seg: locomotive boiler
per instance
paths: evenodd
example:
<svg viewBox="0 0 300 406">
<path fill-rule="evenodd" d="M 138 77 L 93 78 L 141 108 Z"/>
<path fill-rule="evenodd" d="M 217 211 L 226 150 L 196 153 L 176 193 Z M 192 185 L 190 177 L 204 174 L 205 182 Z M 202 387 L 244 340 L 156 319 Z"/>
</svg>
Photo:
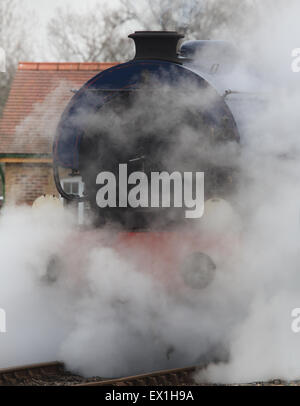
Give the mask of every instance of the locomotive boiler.
<svg viewBox="0 0 300 406">
<path fill-rule="evenodd" d="M 99 73 L 80 88 L 72 98 L 61 117 L 53 145 L 54 177 L 57 188 L 62 197 L 69 201 L 87 202 L 91 210 L 94 228 L 92 234 L 95 241 L 104 229 L 114 230 L 115 236 L 111 245 L 125 256 L 129 248 L 139 253 L 134 257 L 141 269 L 150 268 L 153 275 L 177 285 L 183 283 L 190 288 L 204 288 L 210 284 L 220 263 L 225 260 L 235 245 L 235 237 L 225 230 L 221 233 L 214 227 L 204 226 L 206 217 L 215 218 L 215 211 L 220 207 L 230 216 L 233 212 L 231 201 L 236 186 L 238 173 L 237 164 L 240 140 L 240 129 L 243 125 L 242 114 L 235 114 L 247 101 L 240 102 L 237 93 L 229 89 L 221 78 L 229 78 L 239 57 L 232 45 L 222 41 L 189 41 L 184 43 L 178 52 L 178 42 L 184 36 L 172 31 L 138 31 L 128 36 L 135 41 L 136 53 L 134 59 Z M 140 203 L 133 207 L 129 205 L 122 189 L 119 169 L 120 165 L 126 165 L 127 177 L 135 173 L 144 174 L 149 180 L 152 173 L 204 173 L 204 217 L 197 219 L 185 218 L 185 208 L 175 204 L 175 190 L 171 178 L 165 192 L 169 194 L 168 204 L 163 204 L 163 194 L 155 206 Z M 98 175 L 106 172 L 115 176 L 114 202 L 123 201 L 123 204 L 97 205 L 97 194 L 99 190 Z M 67 193 L 62 187 L 59 174 L 59 167 L 70 169 L 73 175 L 80 175 L 84 183 L 84 194 L 80 196 Z M 144 185 L 150 200 L 150 182 Z M 127 185 L 127 192 L 133 189 L 137 185 Z M 163 178 L 160 187 L 164 191 Z"/>
</svg>

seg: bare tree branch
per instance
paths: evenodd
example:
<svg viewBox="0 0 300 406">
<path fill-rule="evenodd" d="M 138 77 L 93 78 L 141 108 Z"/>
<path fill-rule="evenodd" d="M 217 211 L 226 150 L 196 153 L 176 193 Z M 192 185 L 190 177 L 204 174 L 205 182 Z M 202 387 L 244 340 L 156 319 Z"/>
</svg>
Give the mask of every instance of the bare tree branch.
<svg viewBox="0 0 300 406">
<path fill-rule="evenodd" d="M 28 20 L 25 15 L 19 12 L 19 5 L 16 0 L 0 0 L 0 46 L 4 49 L 6 56 L 6 73 L 0 73 L 0 114 L 2 113 L 9 91 L 12 79 L 18 66 L 18 62 L 23 59 L 24 60 L 28 54 L 29 46 L 29 32 L 27 24 Z"/>
<path fill-rule="evenodd" d="M 119 0 L 118 6 L 112 9 L 106 6 L 102 8 L 96 7 L 83 15 L 63 9 L 59 9 L 48 25 L 48 32 L 54 54 L 58 60 L 72 61 L 121 61 L 129 59 L 134 54 L 133 44 L 127 38 L 127 33 L 139 29 L 146 30 L 176 30 L 185 35 L 186 39 L 213 39 L 219 36 L 226 37 L 237 37 L 237 33 L 241 31 L 242 22 L 246 20 L 251 21 L 247 16 L 251 16 L 256 7 L 252 0 L 141 0 Z"/>
</svg>

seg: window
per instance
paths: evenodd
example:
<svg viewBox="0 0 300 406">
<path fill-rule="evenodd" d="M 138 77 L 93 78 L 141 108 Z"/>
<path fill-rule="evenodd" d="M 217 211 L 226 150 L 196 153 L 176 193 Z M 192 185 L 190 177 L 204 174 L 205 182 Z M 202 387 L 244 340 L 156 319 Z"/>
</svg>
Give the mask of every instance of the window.
<svg viewBox="0 0 300 406">
<path fill-rule="evenodd" d="M 62 179 L 61 182 L 62 188 L 64 189 L 66 193 L 71 194 L 82 196 L 83 196 L 84 188 L 84 184 L 80 176 L 75 176 L 77 177 L 73 177 Z M 77 211 L 78 224 L 84 224 L 84 202 L 80 202 L 80 203 L 75 202 Z M 65 206 L 67 202 L 66 200 L 62 198 Z"/>
</svg>

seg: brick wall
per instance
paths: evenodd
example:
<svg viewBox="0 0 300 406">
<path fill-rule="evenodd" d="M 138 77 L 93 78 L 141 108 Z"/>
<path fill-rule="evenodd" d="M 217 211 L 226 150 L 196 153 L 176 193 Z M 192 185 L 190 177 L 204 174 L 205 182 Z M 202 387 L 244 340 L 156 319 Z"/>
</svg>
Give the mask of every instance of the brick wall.
<svg viewBox="0 0 300 406">
<path fill-rule="evenodd" d="M 15 163 L 6 163 L 5 168 L 6 204 L 16 203 L 17 204 L 29 204 L 31 205 L 36 198 L 43 194 L 49 194 L 58 196 L 54 182 L 52 168 L 50 164 L 41 163 L 37 164 Z"/>
</svg>

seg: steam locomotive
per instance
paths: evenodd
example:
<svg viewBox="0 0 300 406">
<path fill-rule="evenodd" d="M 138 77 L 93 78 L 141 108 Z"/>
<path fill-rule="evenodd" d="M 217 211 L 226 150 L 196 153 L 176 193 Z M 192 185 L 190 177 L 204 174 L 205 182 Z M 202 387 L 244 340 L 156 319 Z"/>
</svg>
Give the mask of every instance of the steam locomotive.
<svg viewBox="0 0 300 406">
<path fill-rule="evenodd" d="M 184 286 L 190 289 L 203 289 L 211 283 L 218 268 L 236 247 L 237 235 L 231 234 L 226 224 L 221 231 L 216 223 L 218 209 L 230 222 L 234 212 L 231 201 L 236 186 L 238 173 L 237 165 L 243 120 L 243 107 L 249 102 L 249 98 L 239 99 L 240 94 L 226 87 L 239 61 L 239 55 L 231 45 L 224 41 L 188 41 L 183 43 L 178 53 L 178 43 L 184 36 L 172 31 L 138 31 L 128 36 L 135 41 L 136 53 L 132 60 L 101 72 L 87 82 L 72 98 L 61 117 L 53 145 L 54 179 L 60 195 L 68 201 L 88 203 L 93 217 L 93 230 L 79 238 L 95 242 L 110 229 L 109 236 L 100 239 L 101 243 L 111 247 L 126 257 L 131 258 L 130 252 L 135 251 L 135 262 L 140 269 L 147 270 L 170 287 Z M 182 173 L 199 171 L 204 172 L 204 217 L 199 219 L 186 219 L 184 208 L 174 205 L 154 207 L 119 205 L 100 207 L 97 203 L 97 178 L 100 172 L 116 175 L 116 200 L 120 202 L 121 194 L 118 171 L 120 164 L 127 164 L 128 176 L 137 172 L 147 175 L 154 173 Z M 80 175 L 85 185 L 84 196 L 69 194 L 62 188 L 59 172 L 60 167 L 70 169 L 73 175 Z M 170 200 L 174 202 L 174 190 L 170 185 Z"/>
</svg>

